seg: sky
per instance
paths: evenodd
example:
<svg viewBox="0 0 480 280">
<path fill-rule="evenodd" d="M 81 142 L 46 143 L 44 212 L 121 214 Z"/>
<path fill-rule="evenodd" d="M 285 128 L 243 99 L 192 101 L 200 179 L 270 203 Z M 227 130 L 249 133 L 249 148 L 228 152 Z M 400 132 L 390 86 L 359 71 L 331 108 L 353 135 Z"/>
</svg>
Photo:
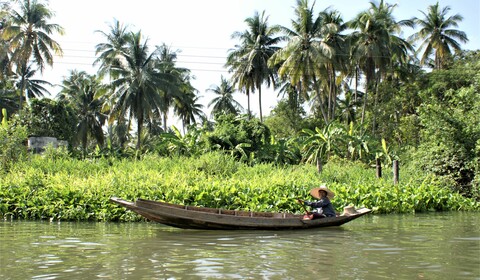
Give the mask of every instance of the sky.
<svg viewBox="0 0 480 280">
<path fill-rule="evenodd" d="M 70 70 L 83 70 L 90 74 L 96 73 L 96 68 L 92 67 L 95 56 L 95 45 L 104 42 L 104 38 L 96 31 L 108 32 L 114 19 L 130 27 L 132 31 L 141 31 L 149 43 L 151 52 L 158 45 L 165 43 L 173 50 L 178 50 L 177 61 L 179 67 L 189 68 L 195 78 L 192 82 L 201 97 L 200 101 L 204 106 L 204 112 L 208 113 L 212 110 L 206 106 L 214 98 L 214 94 L 206 91 L 210 87 L 219 85 L 221 76 L 230 77 L 224 66 L 228 50 L 232 48 L 239 42 L 231 38 L 232 33 L 246 30 L 245 19 L 254 15 L 254 11 L 263 12 L 270 17 L 267 22 L 271 25 L 278 24 L 291 28 L 290 22 L 294 15 L 295 0 L 134 0 L 86 0 L 78 1 L 50 0 L 47 5 L 56 14 L 50 21 L 63 27 L 66 33 L 62 36 L 51 36 L 62 46 L 64 53 L 63 57 L 55 57 L 53 68 L 47 66 L 41 78 L 54 84 L 60 84 L 63 79 L 68 76 Z M 461 46 L 465 49 L 475 50 L 480 49 L 480 0 L 439 0 L 440 7 L 450 6 L 450 15 L 459 14 L 465 18 L 456 29 L 466 32 L 470 42 Z M 314 10 L 319 12 L 328 7 L 339 11 L 345 21 L 352 19 L 355 15 L 369 8 L 371 0 L 316 0 Z M 424 18 L 420 11 L 427 12 L 427 7 L 436 3 L 436 0 L 386 0 L 390 4 L 397 4 L 394 13 L 396 21 L 415 17 Z M 262 92 L 263 116 L 267 115 L 279 99 L 275 91 L 264 88 Z M 258 94 L 252 94 L 251 99 L 251 110 L 258 115 Z M 238 91 L 233 97 L 247 109 L 247 97 Z M 59 87 L 50 90 L 52 94 L 58 93 Z M 405 36 L 411 35 L 412 30 L 405 30 Z"/>
</svg>

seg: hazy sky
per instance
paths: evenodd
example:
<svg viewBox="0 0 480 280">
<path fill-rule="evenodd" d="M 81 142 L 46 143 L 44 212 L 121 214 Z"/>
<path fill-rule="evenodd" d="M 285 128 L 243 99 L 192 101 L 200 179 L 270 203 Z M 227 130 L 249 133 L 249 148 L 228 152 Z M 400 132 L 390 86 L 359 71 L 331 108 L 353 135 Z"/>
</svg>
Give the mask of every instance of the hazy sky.
<svg viewBox="0 0 480 280">
<path fill-rule="evenodd" d="M 228 50 L 238 42 L 231 39 L 231 33 L 246 30 L 245 19 L 252 16 L 255 11 L 261 12 L 265 10 L 270 25 L 277 24 L 289 27 L 294 14 L 295 0 L 146 0 L 87 0 L 79 1 L 49 0 L 49 6 L 56 16 L 50 21 L 64 27 L 66 35 L 53 37 L 61 44 L 64 51 L 64 58 L 55 58 L 53 68 L 46 67 L 43 79 L 58 85 L 71 69 L 84 70 L 93 75 L 96 70 L 91 65 L 95 59 L 95 45 L 105 41 L 95 30 L 109 31 L 109 27 L 114 18 L 130 26 L 132 31 L 140 30 L 149 41 L 150 50 L 154 50 L 155 46 L 165 43 L 175 50 L 182 50 L 178 55 L 178 65 L 190 69 L 196 78 L 192 83 L 202 97 L 201 102 L 205 105 L 204 112 L 211 112 L 205 107 L 214 95 L 205 91 L 211 86 L 220 84 L 220 75 L 228 76 L 227 71 L 223 68 Z M 451 6 L 450 16 L 457 13 L 464 17 L 458 28 L 466 33 L 470 40 L 468 44 L 464 45 L 464 49 L 480 49 L 480 0 L 439 0 L 440 6 Z M 368 8 L 370 0 L 317 0 L 314 8 L 318 12 L 328 7 L 338 10 L 346 21 L 350 20 L 358 13 Z M 438 2 L 431 0 L 399 0 L 385 2 L 398 5 L 394 12 L 396 20 L 408 19 L 414 16 L 424 18 L 419 10 L 426 12 L 428 6 Z M 266 116 L 276 102 L 278 94 L 265 88 L 262 92 L 263 111 Z M 258 95 L 254 94 L 251 99 L 253 113 L 258 114 Z M 235 98 L 247 109 L 246 96 L 236 92 Z M 405 35 L 412 34 L 412 30 L 405 30 Z M 52 93 L 60 91 L 56 87 Z"/>
</svg>

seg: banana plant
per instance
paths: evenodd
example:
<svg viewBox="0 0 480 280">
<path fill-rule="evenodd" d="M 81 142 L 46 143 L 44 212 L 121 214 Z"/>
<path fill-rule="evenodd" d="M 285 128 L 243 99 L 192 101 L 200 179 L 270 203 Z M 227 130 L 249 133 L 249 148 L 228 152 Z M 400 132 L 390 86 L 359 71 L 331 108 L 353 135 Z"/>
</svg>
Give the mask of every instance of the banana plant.
<svg viewBox="0 0 480 280">
<path fill-rule="evenodd" d="M 168 141 L 168 150 L 172 153 L 179 155 L 185 155 L 189 156 L 195 154 L 197 150 L 197 146 L 199 137 L 200 137 L 200 133 L 194 133 L 194 129 L 190 129 L 188 133 L 183 137 L 179 129 L 174 126 L 170 126 L 173 133 L 163 133 L 162 138 L 166 141 Z"/>
<path fill-rule="evenodd" d="M 297 143 L 298 138 L 293 137 L 287 138 L 282 138 L 277 140 L 272 134 L 270 140 L 269 146 L 268 146 L 273 158 L 273 162 L 278 165 L 293 164 L 298 164 L 301 156 L 300 154 L 300 150 Z"/>
<path fill-rule="evenodd" d="M 251 144 L 247 143 L 239 143 L 230 151 L 231 155 L 231 156 L 240 155 L 240 159 L 239 160 L 243 162 L 249 160 L 249 158 L 245 150 L 245 148 L 250 148 L 251 146 Z M 254 153 L 251 153 L 250 157 L 254 157 Z M 253 159 L 254 158 L 250 158 L 252 161 Z"/>
<path fill-rule="evenodd" d="M 377 153 L 376 154 L 376 158 L 385 158 L 386 162 L 387 165 L 391 165 L 393 161 L 393 158 L 395 158 L 395 155 L 392 154 L 388 147 L 385 139 L 383 137 L 381 141 L 382 151 Z"/>
<path fill-rule="evenodd" d="M 321 172 L 323 163 L 323 161 L 328 160 L 331 156 L 336 154 L 340 154 L 339 148 L 343 141 L 342 136 L 344 134 L 343 130 L 339 127 L 334 126 L 333 123 L 330 123 L 322 130 L 316 126 L 315 131 L 308 129 L 303 129 L 302 133 L 306 135 L 305 140 L 303 144 L 302 151 L 304 159 L 307 163 L 311 163 L 316 162 L 318 171 Z"/>
<path fill-rule="evenodd" d="M 347 155 L 352 161 L 357 159 L 361 159 L 366 156 L 370 153 L 369 146 L 369 137 L 364 131 L 360 131 L 357 126 L 356 128 L 353 123 L 354 122 L 350 122 L 348 133 L 348 137 L 347 150 L 348 154 Z"/>
</svg>

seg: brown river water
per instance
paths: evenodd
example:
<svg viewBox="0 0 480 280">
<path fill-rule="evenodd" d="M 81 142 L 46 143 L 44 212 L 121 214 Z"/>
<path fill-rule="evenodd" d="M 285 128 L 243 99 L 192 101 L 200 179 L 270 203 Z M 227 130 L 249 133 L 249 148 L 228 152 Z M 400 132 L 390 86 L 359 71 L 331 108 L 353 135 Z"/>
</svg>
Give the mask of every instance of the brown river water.
<svg viewBox="0 0 480 280">
<path fill-rule="evenodd" d="M 177 229 L 153 223 L 107 223 L 24 221 L 0 220 L 0 279 L 450 279 L 480 279 L 480 213 L 449 212 L 409 215 L 367 215 L 340 227 L 291 231 L 218 231 Z"/>
</svg>

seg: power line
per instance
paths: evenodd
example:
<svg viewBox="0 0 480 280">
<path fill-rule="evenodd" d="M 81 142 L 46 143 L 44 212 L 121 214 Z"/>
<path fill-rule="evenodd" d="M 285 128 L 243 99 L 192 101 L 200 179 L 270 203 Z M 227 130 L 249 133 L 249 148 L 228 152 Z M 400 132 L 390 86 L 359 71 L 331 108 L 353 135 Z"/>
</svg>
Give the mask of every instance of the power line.
<svg viewBox="0 0 480 280">
<path fill-rule="evenodd" d="M 190 71 L 196 71 L 209 72 L 228 73 L 228 70 L 226 69 L 207 69 L 193 68 L 189 68 Z M 69 65 L 73 65 L 73 66 L 77 65 L 88 66 L 94 67 L 92 64 L 76 62 L 72 62 L 58 61 L 59 62 L 54 62 L 54 64 Z"/>
<path fill-rule="evenodd" d="M 225 62 L 220 62 L 210 61 L 213 59 L 221 59 L 226 61 L 227 57 L 225 56 L 206 55 L 194 54 L 185 54 L 177 53 L 177 59 L 176 63 L 181 64 L 198 64 L 216 66 L 221 66 L 222 69 L 195 68 L 189 68 L 189 70 L 194 71 L 213 72 L 224 73 L 228 73 L 228 70 L 225 69 Z M 82 61 L 56 61 L 55 64 L 86 66 L 96 67 L 92 64 L 99 57 L 88 55 L 75 55 L 67 54 L 62 56 L 58 55 L 53 55 L 59 59 L 87 59 L 93 62 L 91 63 L 87 63 Z M 95 53 L 95 51 L 91 50 L 82 49 L 74 48 L 68 48 L 64 51 L 78 52 Z M 190 47 L 193 49 L 214 49 L 216 48 L 202 47 Z M 337 53 L 336 56 L 345 56 L 350 55 L 345 53 Z M 204 61 L 192 60 L 196 59 L 205 59 L 209 61 Z M 289 67 L 286 69 L 294 69 L 294 67 Z M 181 60 L 184 58 L 192 58 L 191 59 Z M 386 57 L 384 56 L 375 56 L 378 57 Z M 308 68 L 312 70 L 314 68 Z M 297 65 L 295 68 L 299 66 Z"/>
<path fill-rule="evenodd" d="M 227 58 L 226 56 L 220 56 L 204 55 L 200 55 L 184 54 L 178 53 L 177 55 L 177 59 L 179 57 L 188 57 L 207 58 L 224 59 L 228 59 Z M 63 49 L 64 51 L 83 52 L 91 52 L 95 53 L 95 51 L 84 50 L 76 49 Z M 72 57 L 91 58 L 98 58 L 95 56 L 82 56 L 80 55 L 76 56 L 72 55 L 68 55 L 66 56 Z M 65 55 L 56 55 L 56 54 L 53 56 L 61 57 L 65 57 Z"/>
</svg>

